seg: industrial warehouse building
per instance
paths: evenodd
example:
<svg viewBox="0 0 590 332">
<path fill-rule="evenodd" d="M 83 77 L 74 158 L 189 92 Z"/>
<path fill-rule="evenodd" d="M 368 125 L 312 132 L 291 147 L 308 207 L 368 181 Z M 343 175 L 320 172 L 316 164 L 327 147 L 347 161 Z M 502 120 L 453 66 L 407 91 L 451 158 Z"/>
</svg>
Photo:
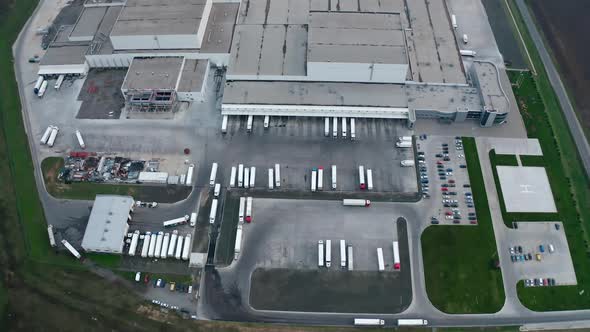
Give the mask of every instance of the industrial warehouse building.
<svg viewBox="0 0 590 332">
<path fill-rule="evenodd" d="M 386 118 L 403 120 L 411 128 L 419 118 L 435 118 L 450 121 L 478 121 L 484 128 L 505 122 L 510 108 L 509 97 L 501 87 L 507 82 L 506 72 L 493 64 L 463 57 L 444 0 L 365 0 L 351 1 L 317 0 L 247 0 L 226 2 L 207 0 L 88 0 L 75 26 L 63 28 L 49 48 L 41 63 L 39 74 L 46 75 L 70 74 L 83 75 L 90 68 L 130 68 L 121 90 L 131 111 L 173 111 L 177 102 L 203 102 L 209 67 L 226 68 L 221 110 L 223 115 L 259 115 L 282 116 Z"/>
<path fill-rule="evenodd" d="M 104 195 L 97 195 L 93 206 L 81 245 L 83 249 L 88 252 L 123 254 L 124 240 L 129 228 L 128 222 L 131 218 L 130 214 L 134 204 L 134 199 L 130 196 Z"/>
</svg>

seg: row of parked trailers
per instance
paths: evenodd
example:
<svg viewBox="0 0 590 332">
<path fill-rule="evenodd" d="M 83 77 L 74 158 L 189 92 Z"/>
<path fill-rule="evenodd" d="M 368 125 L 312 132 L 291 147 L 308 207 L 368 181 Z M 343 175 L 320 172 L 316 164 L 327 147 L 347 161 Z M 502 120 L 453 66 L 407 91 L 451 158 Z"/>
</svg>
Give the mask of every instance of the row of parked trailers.
<svg viewBox="0 0 590 332">
<path fill-rule="evenodd" d="M 131 241 L 128 252 L 128 255 L 135 256 L 139 245 L 139 241 L 144 240 L 139 253 L 141 257 L 158 258 L 165 259 L 169 257 L 173 257 L 179 260 L 189 260 L 191 241 L 191 234 L 187 234 L 186 236 L 179 235 L 177 230 L 175 230 L 171 233 L 165 233 L 161 231 L 157 233 L 147 232 L 145 234 L 141 235 L 138 229 L 131 235 Z"/>
<path fill-rule="evenodd" d="M 332 266 L 331 260 L 332 256 L 331 252 L 332 246 L 331 240 L 326 240 L 325 242 L 322 240 L 318 240 L 318 267 L 324 267 L 324 266 L 328 268 Z M 354 268 L 353 255 L 353 247 L 349 243 L 348 247 L 345 240 L 340 240 L 340 268 L 347 269 L 351 272 Z"/>
<path fill-rule="evenodd" d="M 359 177 L 359 188 L 362 190 L 372 190 L 374 189 L 373 184 L 373 176 L 372 169 L 367 169 L 366 172 L 366 178 L 365 175 L 365 168 L 362 164 L 358 167 Z"/>
<path fill-rule="evenodd" d="M 58 127 L 53 125 L 49 125 L 46 129 L 40 141 L 41 145 L 48 145 L 49 147 L 53 147 L 59 131 Z M 75 134 L 75 135 L 79 144 L 80 148 L 85 149 L 86 147 L 84 140 L 80 131 L 76 129 Z"/>
<path fill-rule="evenodd" d="M 327 116 L 324 120 L 324 136 L 329 137 L 331 132 L 334 138 L 338 137 L 338 118 L 336 117 L 332 118 L 332 131 L 330 131 L 330 118 Z M 347 123 L 348 121 L 346 117 L 342 117 L 341 120 L 342 137 L 347 139 L 348 133 L 348 128 Z M 352 140 L 356 139 L 356 127 L 355 118 L 350 118 L 350 137 Z"/>
<path fill-rule="evenodd" d="M 393 264 L 394 270 L 400 270 L 401 268 L 400 258 L 399 251 L 399 245 L 398 241 L 393 241 L 392 247 L 393 251 Z M 378 263 L 378 267 L 379 271 L 384 271 L 385 267 L 383 255 L 383 249 L 381 248 L 377 248 Z"/>
<path fill-rule="evenodd" d="M 40 98 L 44 96 L 45 93 L 48 86 L 48 82 L 43 76 L 39 76 L 34 86 L 33 92 Z M 56 81 L 54 88 L 57 90 L 59 90 L 65 78 L 65 75 L 60 75 Z"/>
<path fill-rule="evenodd" d="M 257 170 L 256 167 L 246 167 L 242 164 L 240 164 L 236 167 L 232 166 L 230 174 L 230 188 L 244 188 L 246 189 L 255 187 Z M 275 164 L 273 168 L 268 168 L 268 189 L 280 188 L 281 184 L 280 164 Z M 213 171 L 212 176 L 213 178 Z"/>
</svg>

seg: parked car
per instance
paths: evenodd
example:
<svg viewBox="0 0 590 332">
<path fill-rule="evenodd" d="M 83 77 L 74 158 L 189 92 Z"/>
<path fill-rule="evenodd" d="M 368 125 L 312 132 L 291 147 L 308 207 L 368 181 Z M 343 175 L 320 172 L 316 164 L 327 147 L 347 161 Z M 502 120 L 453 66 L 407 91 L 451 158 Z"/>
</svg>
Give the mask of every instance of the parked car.
<svg viewBox="0 0 590 332">
<path fill-rule="evenodd" d="M 555 223 L 554 226 L 556 230 L 559 230 L 560 228 L 560 224 Z"/>
<path fill-rule="evenodd" d="M 542 258 L 540 254 L 538 252 L 536 255 L 536 259 L 537 261 L 541 261 Z"/>
<path fill-rule="evenodd" d="M 543 245 L 539 245 L 539 250 L 542 254 L 545 250 L 544 249 L 544 246 Z"/>
<path fill-rule="evenodd" d="M 467 166 L 462 164 L 461 166 L 460 164 L 460 168 L 464 169 L 468 167 Z"/>
</svg>

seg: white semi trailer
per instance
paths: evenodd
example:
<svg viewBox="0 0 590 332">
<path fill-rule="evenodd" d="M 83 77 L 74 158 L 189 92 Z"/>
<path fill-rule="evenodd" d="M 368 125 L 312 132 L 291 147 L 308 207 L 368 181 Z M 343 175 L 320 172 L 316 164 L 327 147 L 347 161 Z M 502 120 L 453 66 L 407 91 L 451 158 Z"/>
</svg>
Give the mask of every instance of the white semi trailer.
<svg viewBox="0 0 590 332">
<path fill-rule="evenodd" d="M 49 147 L 53 147 L 55 143 L 55 141 L 59 131 L 59 128 L 55 126 L 53 126 L 52 131 L 47 142 L 47 144 Z"/>
<path fill-rule="evenodd" d="M 141 255 L 142 258 L 144 258 L 148 257 L 148 252 L 150 241 L 151 236 L 151 232 L 147 231 L 144 237 L 144 238 L 142 246 Z"/>
<path fill-rule="evenodd" d="M 213 199 L 212 202 L 209 218 L 209 220 L 210 224 L 214 224 L 215 222 L 217 212 L 218 204 L 218 199 Z"/>
<path fill-rule="evenodd" d="M 333 126 L 332 133 L 334 138 L 336 138 L 338 135 L 338 119 L 339 118 L 335 117 L 333 119 Z"/>
<path fill-rule="evenodd" d="M 366 189 L 365 175 L 364 166 L 360 165 L 358 168 L 359 180 L 359 188 L 362 190 Z"/>
<path fill-rule="evenodd" d="M 172 227 L 184 224 L 190 219 L 190 216 L 189 215 L 185 215 L 185 216 L 173 219 L 166 221 L 163 222 L 163 226 L 166 227 Z"/>
<path fill-rule="evenodd" d="M 230 176 L 230 188 L 234 188 L 236 185 L 236 174 L 237 170 L 235 166 L 232 166 Z"/>
<path fill-rule="evenodd" d="M 243 164 L 239 164 L 238 167 L 238 187 L 241 188 L 244 186 L 244 166 Z"/>
<path fill-rule="evenodd" d="M 179 234 L 175 252 L 175 253 L 174 257 L 178 260 L 182 259 L 181 258 L 183 247 L 183 241 L 184 237 L 180 235 Z"/>
<path fill-rule="evenodd" d="M 400 261 L 399 249 L 399 245 L 398 241 L 393 241 L 393 250 L 394 262 L 393 262 L 395 271 L 396 270 L 400 270 L 401 266 Z"/>
<path fill-rule="evenodd" d="M 224 115 L 222 119 L 222 123 L 221 130 L 222 134 L 223 134 L 227 133 L 228 117 L 227 115 Z"/>
<path fill-rule="evenodd" d="M 356 133 L 355 118 L 351 118 L 350 122 L 350 126 L 351 140 L 355 140 L 356 138 Z"/>
<path fill-rule="evenodd" d="M 323 267 L 324 265 L 324 242 L 323 240 L 319 240 L 318 243 L 318 267 Z"/>
<path fill-rule="evenodd" d="M 268 171 L 268 188 L 272 190 L 273 188 L 274 190 L 274 172 L 273 168 L 269 168 Z"/>
<path fill-rule="evenodd" d="M 267 129 L 269 128 L 270 122 L 270 116 L 266 115 L 264 118 L 264 128 Z"/>
<path fill-rule="evenodd" d="M 365 207 L 369 207 L 371 203 L 370 200 L 358 199 L 343 199 L 343 205 L 346 206 L 354 206 Z"/>
<path fill-rule="evenodd" d="M 75 133 L 77 139 L 80 147 L 81 149 L 85 149 L 86 147 L 86 146 L 80 131 L 78 130 L 76 130 Z"/>
<path fill-rule="evenodd" d="M 178 241 L 178 231 L 176 230 L 174 230 L 170 238 L 170 242 L 168 247 L 167 256 L 172 257 L 174 257 L 175 250 L 177 239 Z"/>
<path fill-rule="evenodd" d="M 385 325 L 385 321 L 381 319 L 360 318 L 359 318 L 355 318 L 354 321 L 354 325 L 359 326 L 381 326 Z"/>
<path fill-rule="evenodd" d="M 280 164 L 276 163 L 278 164 L 275 164 L 275 173 L 274 171 L 275 179 L 275 186 L 277 189 L 280 188 L 281 184 Z"/>
<path fill-rule="evenodd" d="M 384 271 L 385 268 L 384 263 L 383 252 L 382 248 L 377 248 L 378 264 L 378 270 L 380 271 Z"/>
<path fill-rule="evenodd" d="M 168 250 L 170 242 L 170 235 L 169 233 L 165 233 L 164 236 L 161 250 L 160 257 L 160 258 L 165 259 L 167 258 L 168 254 Z"/>
<path fill-rule="evenodd" d="M 59 90 L 61 86 L 62 85 L 65 78 L 65 75 L 61 74 L 62 75 L 59 75 L 58 79 L 57 79 L 55 84 L 54 87 L 57 90 Z"/>
<path fill-rule="evenodd" d="M 324 121 L 324 135 L 327 137 L 329 137 L 330 133 L 330 121 L 328 117 L 326 117 Z"/>
<path fill-rule="evenodd" d="M 411 148 L 412 146 L 412 142 L 410 141 L 401 141 L 403 142 L 398 142 L 396 143 L 396 147 L 401 148 Z"/>
<path fill-rule="evenodd" d="M 246 200 L 246 207 L 245 220 L 247 223 L 251 223 L 252 219 L 252 210 L 253 198 L 251 197 L 247 197 Z"/>
<path fill-rule="evenodd" d="M 332 188 L 334 191 L 337 187 L 337 167 L 336 165 L 332 165 L 331 168 L 331 172 Z"/>
<path fill-rule="evenodd" d="M 415 161 L 413 160 L 402 160 L 400 163 L 402 167 L 411 167 L 415 166 Z"/>
<path fill-rule="evenodd" d="M 185 184 L 189 186 L 192 185 L 192 179 L 195 166 L 194 164 L 190 164 L 188 168 L 186 177 L 185 182 Z"/>
<path fill-rule="evenodd" d="M 67 248 L 70 253 L 78 259 L 82 258 L 81 257 L 80 253 L 66 240 L 65 239 L 61 241 L 63 245 Z"/>
<path fill-rule="evenodd" d="M 331 267 L 331 240 L 326 240 L 325 245 L 325 264 L 327 268 Z"/>
<path fill-rule="evenodd" d="M 248 133 L 252 132 L 253 122 L 253 115 L 248 115 L 247 122 L 247 131 Z"/>
<path fill-rule="evenodd" d="M 41 144 L 47 144 L 48 141 L 53 129 L 53 126 L 49 125 L 42 136 L 41 141 L 40 139 Z"/>
<path fill-rule="evenodd" d="M 237 259 L 241 250 L 242 234 L 242 225 L 238 225 L 237 227 L 236 238 L 234 249 L 234 259 Z"/>
<path fill-rule="evenodd" d="M 348 118 L 344 117 L 342 119 L 342 137 L 345 138 L 347 137 L 347 119 Z"/>
<path fill-rule="evenodd" d="M 347 263 L 348 269 L 349 271 L 353 271 L 354 267 L 353 254 L 353 249 L 352 245 L 348 245 L 347 248 Z"/>
<path fill-rule="evenodd" d="M 239 208 L 239 213 L 238 211 L 239 217 L 239 223 L 243 223 L 244 221 L 244 216 L 246 204 L 246 197 L 240 197 Z"/>
<path fill-rule="evenodd" d="M 250 168 L 246 167 L 244 169 L 244 188 L 248 189 L 249 188 L 250 176 Z"/>
<path fill-rule="evenodd" d="M 323 167 L 319 167 L 318 169 L 317 178 L 317 190 L 323 190 L 323 180 L 324 172 Z"/>
<path fill-rule="evenodd" d="M 250 188 L 254 188 L 255 186 L 256 171 L 256 167 L 252 166 L 250 169 L 250 173 L 249 186 Z"/>
<path fill-rule="evenodd" d="M 34 86 L 33 92 L 36 94 L 38 94 L 41 87 L 44 81 L 45 81 L 43 76 L 39 76 Z"/>
<path fill-rule="evenodd" d="M 340 240 L 340 264 L 341 268 L 346 268 L 347 259 L 346 256 L 346 245 L 345 240 Z"/>
<path fill-rule="evenodd" d="M 314 192 L 317 190 L 317 170 L 316 168 L 312 168 L 311 177 L 311 191 Z"/>
<path fill-rule="evenodd" d="M 398 326 L 424 326 L 428 325 L 428 320 L 422 319 L 398 319 L 397 324 L 398 322 Z"/>
<path fill-rule="evenodd" d="M 155 258 L 160 258 L 161 251 L 164 235 L 164 233 L 160 231 L 161 232 L 158 232 L 156 239 L 156 243 L 154 255 Z"/>
<path fill-rule="evenodd" d="M 373 182 L 372 169 L 367 169 L 367 189 L 370 191 L 374 190 L 373 189 Z"/>
<path fill-rule="evenodd" d="M 48 81 L 44 80 L 37 94 L 38 97 L 41 98 L 43 97 L 47 89 L 48 83 Z"/>
<path fill-rule="evenodd" d="M 153 258 L 155 253 L 155 249 L 157 240 L 157 234 L 153 233 L 155 234 L 151 234 L 151 236 L 148 251 L 148 256 L 149 258 Z"/>
<path fill-rule="evenodd" d="M 210 187 L 213 187 L 215 184 L 216 177 L 218 168 L 218 165 L 215 161 L 212 165 L 212 167 L 210 175 L 209 183 Z"/>
<path fill-rule="evenodd" d="M 191 238 L 191 234 L 187 234 L 184 240 L 183 248 L 182 253 L 182 259 L 184 260 L 188 260 L 189 258 L 190 252 Z"/>
<path fill-rule="evenodd" d="M 129 256 L 135 256 L 135 252 L 136 252 L 139 240 L 139 236 L 140 234 L 139 230 L 137 230 L 133 233 L 132 237 L 128 252 Z"/>
</svg>

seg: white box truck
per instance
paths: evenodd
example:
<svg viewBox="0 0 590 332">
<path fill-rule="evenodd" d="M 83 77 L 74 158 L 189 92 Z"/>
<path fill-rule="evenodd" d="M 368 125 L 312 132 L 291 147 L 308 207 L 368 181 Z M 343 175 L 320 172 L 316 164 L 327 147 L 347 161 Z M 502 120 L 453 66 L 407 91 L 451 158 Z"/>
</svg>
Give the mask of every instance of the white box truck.
<svg viewBox="0 0 590 332">
<path fill-rule="evenodd" d="M 228 116 L 226 115 L 224 115 L 222 119 L 222 123 L 221 130 L 222 134 L 226 134 L 227 132 L 228 120 Z"/>
<path fill-rule="evenodd" d="M 399 326 L 424 326 L 428 325 L 428 320 L 422 319 L 398 319 L 397 324 Z"/>
<path fill-rule="evenodd" d="M 275 173 L 274 171 L 275 179 L 275 186 L 277 189 L 280 188 L 281 184 L 280 164 L 276 163 L 278 164 L 275 164 Z"/>
<path fill-rule="evenodd" d="M 273 188 L 274 190 L 274 172 L 273 168 L 269 168 L 268 171 L 268 188 L 272 190 Z"/>
<path fill-rule="evenodd" d="M 325 264 L 327 268 L 331 267 L 331 240 L 326 240 L 325 245 Z"/>
<path fill-rule="evenodd" d="M 153 258 L 155 253 L 156 242 L 157 238 L 157 233 L 156 235 L 155 233 L 151 235 L 148 251 L 148 256 L 149 258 Z"/>
<path fill-rule="evenodd" d="M 365 175 L 364 166 L 360 165 L 358 168 L 359 182 L 359 187 L 361 190 L 365 190 L 366 188 Z"/>
<path fill-rule="evenodd" d="M 326 117 L 324 121 L 324 135 L 327 137 L 329 137 L 330 133 L 330 121 L 328 117 Z"/>
<path fill-rule="evenodd" d="M 266 115 L 264 118 L 264 128 L 267 129 L 269 128 L 270 120 L 270 116 Z"/>
<path fill-rule="evenodd" d="M 217 212 L 218 204 L 218 200 L 213 198 L 212 203 L 209 218 L 209 220 L 210 224 L 216 223 L 215 222 Z"/>
<path fill-rule="evenodd" d="M 235 166 L 232 166 L 230 176 L 230 188 L 234 188 L 236 185 L 236 174 L 237 170 Z"/>
<path fill-rule="evenodd" d="M 345 240 L 340 240 L 340 264 L 341 268 L 346 268 L 347 259 L 346 256 L 346 245 Z"/>
<path fill-rule="evenodd" d="M 314 192 L 317 190 L 317 170 L 316 168 L 312 168 L 311 177 L 311 191 Z"/>
<path fill-rule="evenodd" d="M 348 269 L 349 271 L 353 271 L 354 267 L 353 254 L 353 249 L 352 245 L 348 245 L 347 248 L 347 263 Z"/>
<path fill-rule="evenodd" d="M 334 138 L 336 138 L 338 133 L 337 134 L 338 128 L 338 119 L 339 118 L 335 117 L 333 119 L 333 126 L 332 133 Z"/>
<path fill-rule="evenodd" d="M 332 165 L 331 168 L 331 172 L 332 188 L 334 191 L 337 187 L 337 167 L 336 165 Z"/>
<path fill-rule="evenodd" d="M 359 318 L 355 318 L 354 321 L 354 325 L 357 326 L 381 326 L 385 325 L 385 321 L 381 319 L 360 318 Z"/>
<path fill-rule="evenodd" d="M 244 188 L 248 189 L 249 188 L 250 178 L 250 168 L 246 167 L 244 169 Z"/>
<path fill-rule="evenodd" d="M 256 171 L 256 167 L 252 166 L 250 169 L 250 173 L 249 186 L 250 188 L 254 188 L 255 186 Z"/>
<path fill-rule="evenodd" d="M 243 164 L 239 164 L 238 167 L 238 187 L 241 188 L 243 187 L 244 168 L 244 166 Z"/>
<path fill-rule="evenodd" d="M 215 184 L 216 177 L 218 168 L 218 165 L 215 161 L 212 165 L 209 182 L 210 187 L 213 187 Z"/>
<path fill-rule="evenodd" d="M 251 223 L 252 219 L 252 207 L 253 201 L 252 197 L 247 197 L 246 200 L 246 207 L 245 220 L 247 223 Z"/>
<path fill-rule="evenodd" d="M 239 209 L 238 214 L 239 212 L 239 223 L 243 223 L 244 221 L 244 216 L 246 201 L 246 197 L 240 197 L 239 205 Z"/>
<path fill-rule="evenodd" d="M 350 121 L 350 126 L 351 140 L 355 140 L 356 138 L 356 133 L 355 118 L 351 118 Z"/>
<path fill-rule="evenodd" d="M 371 203 L 370 200 L 360 199 L 343 199 L 343 205 L 346 206 L 354 206 L 365 207 L 369 207 Z"/>
<path fill-rule="evenodd" d="M 318 243 L 318 267 L 323 267 L 324 265 L 324 244 L 323 240 L 319 240 Z"/>
<path fill-rule="evenodd" d="M 367 188 L 369 191 L 373 190 L 373 182 L 372 169 L 367 169 Z"/>
<path fill-rule="evenodd" d="M 344 116 L 342 119 L 342 137 L 345 138 L 347 137 L 347 120 Z"/>
<path fill-rule="evenodd" d="M 323 167 L 319 167 L 318 169 L 317 178 L 317 190 L 323 190 L 323 174 L 324 172 Z"/>
<path fill-rule="evenodd" d="M 252 132 L 253 122 L 253 115 L 248 115 L 247 122 L 247 131 L 248 133 Z"/>
<path fill-rule="evenodd" d="M 378 264 L 378 270 L 380 271 L 384 271 L 385 268 L 384 263 L 383 252 L 382 248 L 377 248 Z"/>
<path fill-rule="evenodd" d="M 141 257 L 145 259 L 148 255 L 148 251 L 150 242 L 151 232 L 147 231 L 144 237 L 141 253 Z"/>
<path fill-rule="evenodd" d="M 394 259 L 393 263 L 395 271 L 396 270 L 400 270 L 401 266 L 400 261 L 399 249 L 399 245 L 398 241 L 393 241 L 393 253 Z"/>
</svg>

